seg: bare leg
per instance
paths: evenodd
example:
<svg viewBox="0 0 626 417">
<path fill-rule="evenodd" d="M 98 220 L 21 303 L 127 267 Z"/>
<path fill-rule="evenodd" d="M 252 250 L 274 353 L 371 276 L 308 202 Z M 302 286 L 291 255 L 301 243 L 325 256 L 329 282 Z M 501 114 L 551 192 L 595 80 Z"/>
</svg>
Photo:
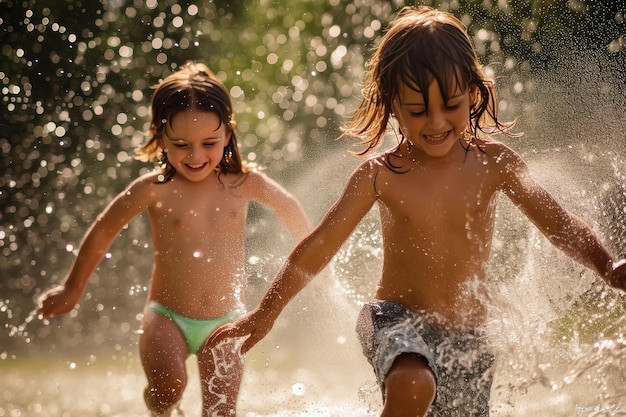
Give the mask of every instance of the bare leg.
<svg viewBox="0 0 626 417">
<path fill-rule="evenodd" d="M 416 355 L 412 354 L 404 354 L 396 358 L 385 380 L 385 389 L 386 397 L 381 417 L 421 417 L 426 414 L 435 397 L 436 387 L 436 382 L 434 374 L 423 359 Z"/>
<path fill-rule="evenodd" d="M 241 383 L 243 371 L 243 358 L 239 352 L 238 345 L 235 347 L 235 340 L 226 340 L 212 350 L 206 349 L 198 353 L 198 359 L 201 381 L 203 404 L 202 417 L 223 417 L 236 415 L 236 405 Z"/>
<path fill-rule="evenodd" d="M 151 311 L 146 311 L 142 324 L 143 332 L 140 338 L 140 353 L 144 370 L 149 383 L 144 392 L 144 398 L 147 406 L 153 416 L 169 416 L 174 406 L 180 401 L 187 382 L 187 375 L 185 365 L 185 361 L 188 355 L 186 343 L 178 328 L 172 320 L 158 313 Z"/>
</svg>

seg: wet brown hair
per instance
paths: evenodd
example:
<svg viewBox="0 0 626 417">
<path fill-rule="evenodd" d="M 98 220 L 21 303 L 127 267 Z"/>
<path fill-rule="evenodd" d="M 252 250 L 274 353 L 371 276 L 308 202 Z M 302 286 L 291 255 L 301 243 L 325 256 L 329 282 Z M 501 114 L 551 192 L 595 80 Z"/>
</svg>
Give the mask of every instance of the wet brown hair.
<svg viewBox="0 0 626 417">
<path fill-rule="evenodd" d="M 191 62 L 182 66 L 179 70 L 168 76 L 161 82 L 153 87 L 155 90 L 153 94 L 151 108 L 152 116 L 150 124 L 150 132 L 152 136 L 142 145 L 135 150 L 135 158 L 144 161 L 159 160 L 163 167 L 166 181 L 173 177 L 176 170 L 169 162 L 162 146 L 163 134 L 170 130 L 172 118 L 179 112 L 191 109 L 215 113 L 227 130 L 232 133 L 230 141 L 224 149 L 224 154 L 219 164 L 219 173 L 239 173 L 246 172 L 246 167 L 240 155 L 234 130 L 233 109 L 230 96 L 224 85 L 210 69 L 204 64 Z"/>
<path fill-rule="evenodd" d="M 467 131 L 474 140 L 480 132 L 488 133 L 507 133 L 514 123 L 501 123 L 497 117 L 497 98 L 493 81 L 487 80 L 478 60 L 465 27 L 454 15 L 425 6 L 417 7 L 403 7 L 381 39 L 367 65 L 367 73 L 364 84 L 363 98 L 352 119 L 341 135 L 361 138 L 360 144 L 367 146 L 359 155 L 366 154 L 378 145 L 389 128 L 389 120 L 393 112 L 392 103 L 396 99 L 403 84 L 422 93 L 428 107 L 428 87 L 433 80 L 437 81 L 445 102 L 459 89 L 464 92 L 470 85 L 475 85 L 478 91 L 476 103 L 471 108 Z"/>
</svg>

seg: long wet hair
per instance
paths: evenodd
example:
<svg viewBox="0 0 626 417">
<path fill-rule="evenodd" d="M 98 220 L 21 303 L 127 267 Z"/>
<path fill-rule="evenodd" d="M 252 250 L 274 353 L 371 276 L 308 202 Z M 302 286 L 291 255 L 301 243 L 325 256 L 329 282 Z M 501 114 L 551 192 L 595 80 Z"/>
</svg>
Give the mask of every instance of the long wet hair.
<svg viewBox="0 0 626 417">
<path fill-rule="evenodd" d="M 383 36 L 367 64 L 362 100 L 341 136 L 352 136 L 360 138 L 359 145 L 365 145 L 365 149 L 357 154 L 364 155 L 377 147 L 390 127 L 389 122 L 393 112 L 392 102 L 398 97 L 402 84 L 422 92 L 426 106 L 428 106 L 428 87 L 435 79 L 438 84 L 445 103 L 457 89 L 464 91 L 471 85 L 475 85 L 478 91 L 476 103 L 471 107 L 467 130 L 471 141 L 476 141 L 479 133 L 508 133 L 513 124 L 500 122 L 497 116 L 497 96 L 493 82 L 487 79 L 478 60 L 465 27 L 454 15 L 425 6 L 417 7 L 403 7 Z"/>
<path fill-rule="evenodd" d="M 236 135 L 234 130 L 233 109 L 230 96 L 224 85 L 210 69 L 204 64 L 191 62 L 182 66 L 178 71 L 168 76 L 161 82 L 153 87 L 155 90 L 153 94 L 151 108 L 152 116 L 150 124 L 151 137 L 142 145 L 135 150 L 135 158 L 144 161 L 158 160 L 164 170 L 164 181 L 170 180 L 176 172 L 174 166 L 168 161 L 166 152 L 162 145 L 163 135 L 170 131 L 172 119 L 177 113 L 191 109 L 215 113 L 220 121 L 220 126 L 224 125 L 231 136 L 229 143 L 224 149 L 224 153 L 218 166 L 219 174 L 246 172 L 246 167 L 242 159 L 238 148 Z"/>
</svg>

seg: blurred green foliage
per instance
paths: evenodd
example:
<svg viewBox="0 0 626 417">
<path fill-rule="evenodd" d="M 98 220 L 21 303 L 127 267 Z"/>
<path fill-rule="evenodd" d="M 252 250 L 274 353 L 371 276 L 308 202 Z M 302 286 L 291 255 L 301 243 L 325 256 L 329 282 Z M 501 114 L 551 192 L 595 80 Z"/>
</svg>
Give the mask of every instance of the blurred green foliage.
<svg viewBox="0 0 626 417">
<path fill-rule="evenodd" d="M 404 2 L 369 0 L 303 0 L 295 3 L 270 0 L 205 1 L 145 0 L 0 0 L 0 253 L 0 298 L 6 308 L 0 310 L 0 323 L 17 326 L 32 309 L 40 291 L 60 281 L 85 230 L 103 206 L 133 178 L 150 167 L 132 160 L 133 149 L 144 140 L 148 121 L 151 86 L 189 60 L 205 62 L 219 75 L 233 96 L 243 157 L 266 167 L 271 174 L 287 183 L 301 162 L 318 159 L 334 149 L 345 152 L 346 147 L 334 140 L 359 96 L 364 63 L 376 40 Z M 594 49 L 619 65 L 623 64 L 626 44 L 623 2 L 580 0 L 457 0 L 419 2 L 453 12 L 466 23 L 484 63 L 501 62 L 501 75 L 531 78 L 534 72 L 548 71 L 564 48 Z M 85 301 L 98 300 L 88 311 L 80 311 L 88 332 L 106 332 L 109 322 L 129 320 L 127 312 L 114 311 L 117 302 L 140 312 L 152 260 L 146 222 L 134 222 L 111 249 L 112 257 L 104 261 L 106 283 L 95 273 Z M 67 346 L 83 343 L 78 328 L 62 332 Z M 38 339 L 52 334 L 49 326 L 34 327 Z M 20 342 L 3 337 L 2 350 Z M 127 260 L 130 244 L 138 255 Z"/>
</svg>

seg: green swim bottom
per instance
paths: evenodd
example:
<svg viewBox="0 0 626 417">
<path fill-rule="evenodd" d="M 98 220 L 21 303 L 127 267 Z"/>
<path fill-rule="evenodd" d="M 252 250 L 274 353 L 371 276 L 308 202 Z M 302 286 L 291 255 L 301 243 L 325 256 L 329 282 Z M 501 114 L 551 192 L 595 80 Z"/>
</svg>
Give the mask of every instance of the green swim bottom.
<svg viewBox="0 0 626 417">
<path fill-rule="evenodd" d="M 223 316 L 211 319 L 195 319 L 187 317 L 168 308 L 155 301 L 150 301 L 147 307 L 148 310 L 156 312 L 172 320 L 177 326 L 181 332 L 187 344 L 188 350 L 190 354 L 197 354 L 211 334 L 220 326 L 231 321 L 239 315 L 235 312 L 231 312 Z"/>
</svg>

